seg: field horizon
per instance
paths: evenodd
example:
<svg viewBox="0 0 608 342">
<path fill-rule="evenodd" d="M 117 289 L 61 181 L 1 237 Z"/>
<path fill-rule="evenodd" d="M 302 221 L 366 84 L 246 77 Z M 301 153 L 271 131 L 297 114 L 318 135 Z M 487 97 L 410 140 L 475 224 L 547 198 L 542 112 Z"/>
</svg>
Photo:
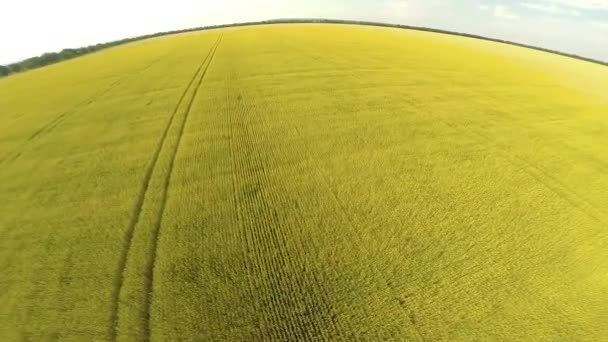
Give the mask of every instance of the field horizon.
<svg viewBox="0 0 608 342">
<path fill-rule="evenodd" d="M 132 42 L 27 72 L 0 79 L 0 319 L 0 340 L 216 341 L 401 340 L 600 340 L 608 335 L 608 152 L 608 67 L 518 46 L 433 32 L 362 25 L 318 23 L 277 24 L 238 26 L 175 34 Z"/>
<path fill-rule="evenodd" d="M 337 24 L 371 26 L 413 30 L 438 33 L 459 36 L 490 41 L 532 49 L 598 64 L 608 66 L 608 61 L 597 59 L 576 54 L 523 43 L 480 35 L 421 26 L 388 23 L 384 22 L 347 20 L 322 18 L 288 18 L 284 19 L 274 19 L 250 22 L 241 22 L 207 26 L 160 32 L 138 36 L 77 48 L 65 48 L 59 52 L 46 52 L 41 55 L 28 58 L 1 66 L 6 68 L 6 74 L 0 72 L 0 78 L 58 63 L 109 48 L 142 40 L 155 38 L 184 33 L 195 32 L 225 28 L 283 24 Z"/>
</svg>

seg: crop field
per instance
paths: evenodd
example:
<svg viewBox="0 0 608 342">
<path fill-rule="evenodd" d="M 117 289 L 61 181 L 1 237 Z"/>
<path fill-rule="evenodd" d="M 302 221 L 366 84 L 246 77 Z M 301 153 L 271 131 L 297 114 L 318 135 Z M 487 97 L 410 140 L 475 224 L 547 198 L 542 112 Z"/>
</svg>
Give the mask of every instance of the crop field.
<svg viewBox="0 0 608 342">
<path fill-rule="evenodd" d="M 229 28 L 169 36 L 135 42 L 0 80 L 0 341 L 156 341 L 465 340 L 602 341 L 608 336 L 608 67 L 504 44 L 434 33 L 354 25 L 294 24 Z"/>
</svg>

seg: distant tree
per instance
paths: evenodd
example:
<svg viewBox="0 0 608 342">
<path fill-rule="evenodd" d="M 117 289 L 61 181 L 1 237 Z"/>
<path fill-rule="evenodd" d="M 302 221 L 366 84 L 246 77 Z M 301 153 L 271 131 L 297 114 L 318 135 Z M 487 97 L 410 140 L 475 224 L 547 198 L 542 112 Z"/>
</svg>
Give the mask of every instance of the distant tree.
<svg viewBox="0 0 608 342">
<path fill-rule="evenodd" d="M 0 77 L 6 76 L 10 73 L 10 69 L 6 66 L 2 65 L 0 65 Z"/>
</svg>

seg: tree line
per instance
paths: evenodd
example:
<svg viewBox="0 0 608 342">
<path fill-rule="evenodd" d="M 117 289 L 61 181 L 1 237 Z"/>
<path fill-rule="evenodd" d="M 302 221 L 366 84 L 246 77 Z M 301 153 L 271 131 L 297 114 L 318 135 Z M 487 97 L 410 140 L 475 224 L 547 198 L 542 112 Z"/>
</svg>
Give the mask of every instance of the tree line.
<svg viewBox="0 0 608 342">
<path fill-rule="evenodd" d="M 65 49 L 59 52 L 45 53 L 39 56 L 29 58 L 19 62 L 7 65 L 0 65 L 0 77 L 37 68 L 73 58 L 107 48 L 145 39 L 181 33 L 206 30 L 229 27 L 273 24 L 306 23 L 322 23 L 366 25 L 375 26 L 407 29 L 431 32 L 454 35 L 499 42 L 561 55 L 603 65 L 608 65 L 608 62 L 597 60 L 576 55 L 529 45 L 471 34 L 462 33 L 430 28 L 405 25 L 383 23 L 364 21 L 357 21 L 326 19 L 279 19 L 255 22 L 249 22 L 209 26 L 162 32 L 130 38 L 73 49 Z"/>
</svg>

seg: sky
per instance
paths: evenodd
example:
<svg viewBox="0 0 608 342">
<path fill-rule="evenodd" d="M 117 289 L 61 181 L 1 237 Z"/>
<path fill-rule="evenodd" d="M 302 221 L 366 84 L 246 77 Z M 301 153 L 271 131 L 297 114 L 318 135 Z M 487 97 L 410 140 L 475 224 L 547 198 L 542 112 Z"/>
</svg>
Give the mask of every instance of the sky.
<svg viewBox="0 0 608 342">
<path fill-rule="evenodd" d="M 430 27 L 480 35 L 548 48 L 592 58 L 608 61 L 608 0 L 460 0 L 456 1 L 434 0 L 105 0 L 6 0 L 1 7 L 3 15 L 0 21 L 0 64 L 7 64 L 40 54 L 157 32 L 210 25 L 283 18 L 321 18 L 363 20 Z"/>
</svg>

